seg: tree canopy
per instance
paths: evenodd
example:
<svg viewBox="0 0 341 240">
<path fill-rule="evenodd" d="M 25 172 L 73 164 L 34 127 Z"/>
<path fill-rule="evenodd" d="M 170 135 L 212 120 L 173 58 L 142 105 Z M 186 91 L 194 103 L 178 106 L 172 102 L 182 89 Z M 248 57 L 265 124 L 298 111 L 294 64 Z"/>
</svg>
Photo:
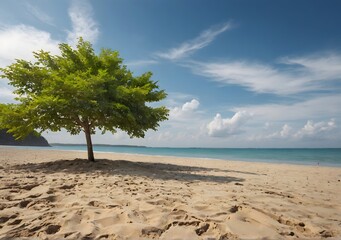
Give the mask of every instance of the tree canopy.
<svg viewBox="0 0 341 240">
<path fill-rule="evenodd" d="M 126 132 L 130 137 L 143 137 L 148 129 L 157 130 L 160 121 L 167 120 L 168 110 L 165 106 L 157 107 L 151 107 L 149 103 L 159 101 L 165 98 L 166 94 L 164 90 L 159 90 L 158 82 L 151 80 L 152 73 L 148 72 L 136 77 L 123 63 L 118 52 L 108 49 L 103 49 L 96 55 L 91 43 L 80 38 L 75 49 L 65 43 L 59 45 L 60 55 L 53 55 L 43 50 L 33 53 L 36 61 L 32 62 L 20 59 L 5 68 L 0 69 L 3 73 L 0 77 L 9 79 L 9 84 L 15 87 L 17 104 L 0 104 L 0 128 L 6 129 L 16 137 L 21 139 L 36 130 L 40 133 L 47 130 L 54 131 L 59 131 L 64 128 L 71 134 L 78 134 L 82 131 L 85 132 L 87 143 L 89 160 L 94 160 L 91 137 L 98 128 L 103 134 L 107 131 L 114 133 L 119 129 Z"/>
</svg>

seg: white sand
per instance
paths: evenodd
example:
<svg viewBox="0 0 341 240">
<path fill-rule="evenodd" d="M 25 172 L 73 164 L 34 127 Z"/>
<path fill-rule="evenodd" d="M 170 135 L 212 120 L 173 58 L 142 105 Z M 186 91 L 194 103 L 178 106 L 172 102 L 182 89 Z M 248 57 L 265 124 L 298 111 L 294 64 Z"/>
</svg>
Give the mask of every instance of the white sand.
<svg viewBox="0 0 341 240">
<path fill-rule="evenodd" d="M 119 154 L 96 154 L 98 161 L 94 163 L 84 160 L 87 153 L 80 152 L 29 150 L 0 147 L 0 239 L 18 238 L 23 239 L 186 239 L 310 239 L 341 239 L 341 168 L 276 164 L 166 157 L 142 156 Z"/>
</svg>

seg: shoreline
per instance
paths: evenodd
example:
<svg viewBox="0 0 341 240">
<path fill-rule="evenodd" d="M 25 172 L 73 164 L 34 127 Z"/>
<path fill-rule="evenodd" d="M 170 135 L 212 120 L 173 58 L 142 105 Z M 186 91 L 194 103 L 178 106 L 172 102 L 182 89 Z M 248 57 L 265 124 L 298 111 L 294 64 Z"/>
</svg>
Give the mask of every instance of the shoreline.
<svg viewBox="0 0 341 240">
<path fill-rule="evenodd" d="M 226 158 L 206 157 L 187 156 L 173 155 L 164 154 L 164 155 L 155 154 L 133 153 L 122 152 L 102 151 L 98 151 L 94 150 L 94 154 L 113 154 L 124 155 L 124 154 L 137 156 L 148 157 L 148 156 L 153 157 L 162 157 L 177 158 L 200 159 L 206 161 L 218 160 L 219 161 L 240 162 L 253 163 L 276 164 L 283 165 L 306 166 L 328 167 L 337 168 L 341 168 L 341 163 L 328 163 L 322 161 L 310 162 L 306 162 L 297 160 L 289 161 L 291 160 L 284 161 L 286 160 L 272 160 L 268 159 L 264 160 L 262 159 L 234 158 L 229 158 L 231 159 Z M 34 146 L 12 146 L 0 145 L 0 149 L 9 147 L 10 148 L 14 148 L 32 150 L 60 151 L 85 152 L 88 150 L 62 149 L 48 149 L 44 147 Z M 328 148 L 320 148 L 323 149 L 330 149 Z M 49 147 L 53 147 L 53 143 L 52 145 Z M 334 149 L 340 149 L 339 147 Z M 145 147 L 148 148 L 150 147 Z M 171 149 L 173 148 L 168 148 Z M 285 149 L 287 148 L 282 148 Z"/>
<path fill-rule="evenodd" d="M 1 220 L 0 225 L 0 238 L 77 239 L 85 237 L 96 239 L 259 239 L 290 239 L 294 238 L 313 239 L 339 239 L 341 235 L 340 227 L 341 217 L 338 213 L 341 209 L 341 168 L 255 162 L 248 162 L 159 156 L 107 153 L 96 153 L 98 160 L 94 163 L 86 160 L 86 152 L 50 150 L 32 150 L 13 148 L 0 148 L 0 197 Z"/>
</svg>

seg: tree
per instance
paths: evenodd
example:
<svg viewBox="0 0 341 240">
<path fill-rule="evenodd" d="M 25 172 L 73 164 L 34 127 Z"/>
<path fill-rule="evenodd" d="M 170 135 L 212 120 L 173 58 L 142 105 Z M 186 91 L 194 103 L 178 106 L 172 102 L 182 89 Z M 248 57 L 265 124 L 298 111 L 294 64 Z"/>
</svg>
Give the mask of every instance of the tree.
<svg viewBox="0 0 341 240">
<path fill-rule="evenodd" d="M 41 50 L 33 53 L 36 61 L 34 62 L 19 60 L 5 68 L 0 69 L 3 73 L 0 77 L 9 79 L 9 84 L 15 87 L 17 104 L 0 104 L 0 129 L 6 129 L 18 139 L 26 136 L 35 129 L 40 133 L 47 130 L 54 131 L 59 131 L 63 128 L 73 135 L 79 134 L 82 130 L 85 134 L 89 160 L 94 162 L 94 157 L 91 136 L 98 129 L 104 133 L 108 131 L 115 133 L 117 129 L 123 130 L 131 137 L 144 137 L 145 132 L 149 129 L 157 130 L 160 121 L 166 120 L 168 115 L 168 109 L 163 106 L 159 107 L 153 107 L 148 103 L 160 101 L 165 98 L 166 94 L 164 90 L 160 90 L 157 82 L 151 80 L 152 73 L 148 72 L 136 77 L 123 64 L 118 52 L 103 48 L 100 53 L 96 56 L 91 44 L 80 38 L 75 49 L 65 43 L 59 44 L 60 55 L 52 55 L 48 52 Z"/>
</svg>

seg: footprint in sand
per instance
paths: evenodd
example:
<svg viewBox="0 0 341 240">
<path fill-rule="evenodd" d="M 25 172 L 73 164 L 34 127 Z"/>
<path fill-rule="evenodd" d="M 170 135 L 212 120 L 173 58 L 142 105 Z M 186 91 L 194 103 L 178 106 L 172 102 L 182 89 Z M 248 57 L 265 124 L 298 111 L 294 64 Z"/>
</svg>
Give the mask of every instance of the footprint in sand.
<svg viewBox="0 0 341 240">
<path fill-rule="evenodd" d="M 332 232 L 326 230 L 322 230 L 324 231 L 319 232 L 321 236 L 321 237 L 326 238 L 333 237 L 334 236 Z"/>
<path fill-rule="evenodd" d="M 18 215 L 14 214 L 15 215 L 8 216 L 4 216 L 0 217 L 0 224 L 5 223 L 9 220 L 12 219 L 16 218 Z"/>
<path fill-rule="evenodd" d="M 174 216 L 173 217 L 178 220 L 181 219 L 186 219 L 184 218 L 188 217 L 188 215 L 186 211 L 184 210 L 179 209 L 175 208 L 175 210 L 174 208 L 170 214 L 170 216 Z"/>
<path fill-rule="evenodd" d="M 48 234 L 54 234 L 58 232 L 60 230 L 61 226 L 59 225 L 50 225 L 46 228 L 45 232 Z"/>
<path fill-rule="evenodd" d="M 237 236 L 231 233 L 226 233 L 222 235 L 219 237 L 219 240 L 235 240 L 239 239 Z"/>
<path fill-rule="evenodd" d="M 16 219 L 13 221 L 8 223 L 8 225 L 17 225 L 21 223 L 22 221 L 22 219 Z"/>
<path fill-rule="evenodd" d="M 105 205 L 101 202 L 99 201 L 91 201 L 88 203 L 88 207 L 89 206 L 95 207 L 104 208 Z"/>
<path fill-rule="evenodd" d="M 121 206 L 116 204 L 110 204 L 108 205 L 99 201 L 91 201 L 88 203 L 88 207 L 89 206 L 105 209 L 117 208 L 121 208 Z"/>
<path fill-rule="evenodd" d="M 34 188 L 39 186 L 39 184 L 35 183 L 33 184 L 28 184 L 20 188 L 28 191 L 29 191 L 33 189 Z"/>
<path fill-rule="evenodd" d="M 242 208 L 241 206 L 234 205 L 236 206 L 232 206 L 229 211 L 232 213 L 236 213 L 239 209 L 243 209 Z"/>
<path fill-rule="evenodd" d="M 59 188 L 60 189 L 66 190 L 73 189 L 76 185 L 77 184 L 73 184 L 69 185 L 64 185 Z"/>
<path fill-rule="evenodd" d="M 142 229 L 141 237 L 147 237 L 155 239 L 153 238 L 159 238 L 162 234 L 164 231 L 164 230 L 154 227 L 149 227 Z"/>
<path fill-rule="evenodd" d="M 21 208 L 26 208 L 28 204 L 32 202 L 31 200 L 24 200 L 20 202 L 19 202 L 18 206 Z"/>
<path fill-rule="evenodd" d="M 52 188 L 49 188 L 47 192 L 45 193 L 50 194 L 52 194 L 56 191 Z"/>
<path fill-rule="evenodd" d="M 200 236 L 208 230 L 210 226 L 211 225 L 207 223 L 203 223 L 202 225 L 201 223 L 201 226 L 195 230 L 196 234 L 199 236 Z"/>
</svg>

